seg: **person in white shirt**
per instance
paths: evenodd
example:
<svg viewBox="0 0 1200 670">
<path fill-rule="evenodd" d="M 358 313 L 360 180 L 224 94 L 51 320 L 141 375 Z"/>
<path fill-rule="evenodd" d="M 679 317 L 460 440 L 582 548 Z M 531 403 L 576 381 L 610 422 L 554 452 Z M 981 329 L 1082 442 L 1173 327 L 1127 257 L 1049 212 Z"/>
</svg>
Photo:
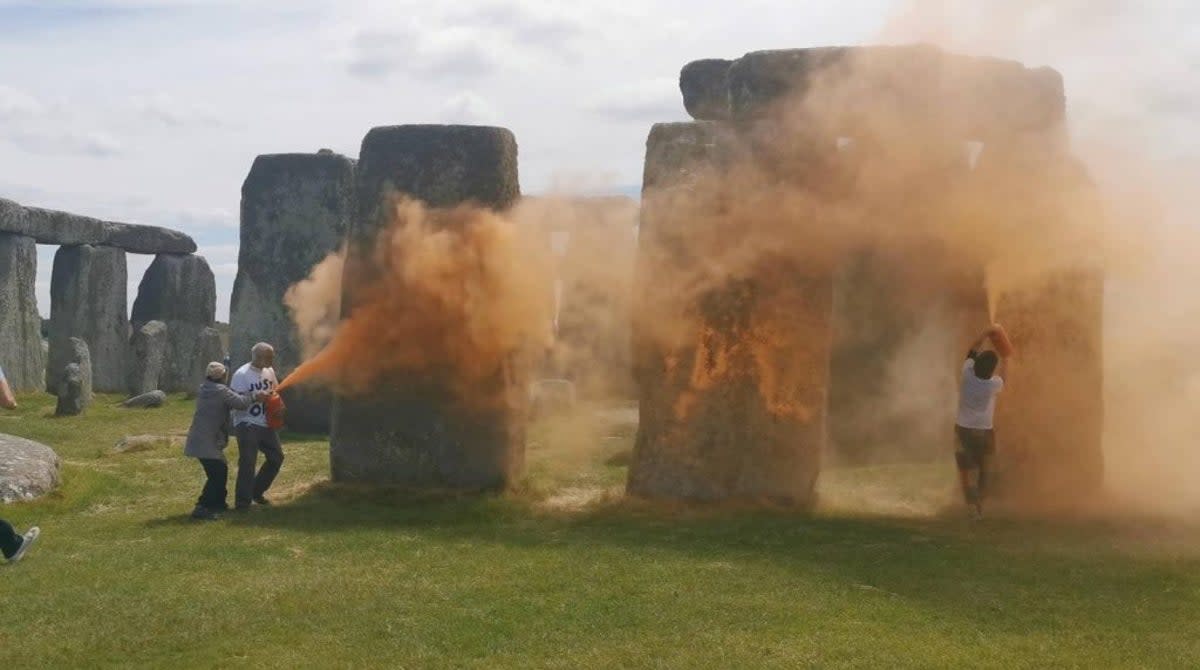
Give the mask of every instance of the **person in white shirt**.
<svg viewBox="0 0 1200 670">
<path fill-rule="evenodd" d="M 994 351 L 981 350 L 986 340 L 1003 331 L 997 323 L 988 327 L 972 345 L 962 368 L 959 398 L 955 429 L 958 445 L 955 456 L 963 495 L 975 518 L 982 517 L 982 504 L 987 476 L 988 463 L 995 450 L 993 418 L 997 396 L 1005 385 L 1001 376 L 1005 361 Z"/>
<path fill-rule="evenodd" d="M 270 505 L 265 495 L 279 472 L 284 459 L 282 448 L 277 433 L 268 427 L 265 402 L 259 399 L 244 410 L 233 410 L 232 417 L 239 453 L 235 490 L 235 510 L 247 510 L 252 502 L 262 505 Z M 235 393 L 244 395 L 264 391 L 274 391 L 278 383 L 273 367 L 275 349 L 269 344 L 261 342 L 252 346 L 250 362 L 242 366 L 233 374 L 229 387 Z M 259 451 L 266 457 L 262 467 L 255 473 Z"/>
</svg>

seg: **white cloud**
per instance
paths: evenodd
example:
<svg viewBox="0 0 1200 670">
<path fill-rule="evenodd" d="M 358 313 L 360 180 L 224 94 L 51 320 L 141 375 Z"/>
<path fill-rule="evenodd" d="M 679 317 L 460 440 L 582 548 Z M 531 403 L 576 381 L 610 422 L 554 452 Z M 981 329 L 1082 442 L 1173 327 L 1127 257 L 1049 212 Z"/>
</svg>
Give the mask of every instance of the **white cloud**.
<svg viewBox="0 0 1200 670">
<path fill-rule="evenodd" d="M 35 117 L 43 111 L 44 105 L 33 96 L 25 92 L 8 86 L 0 85 L 0 121 L 8 122 Z"/>
<path fill-rule="evenodd" d="M 485 99 L 470 91 L 463 91 L 447 99 L 440 108 L 439 119 L 447 123 L 488 125 L 496 123 L 498 116 L 495 108 Z"/>
</svg>

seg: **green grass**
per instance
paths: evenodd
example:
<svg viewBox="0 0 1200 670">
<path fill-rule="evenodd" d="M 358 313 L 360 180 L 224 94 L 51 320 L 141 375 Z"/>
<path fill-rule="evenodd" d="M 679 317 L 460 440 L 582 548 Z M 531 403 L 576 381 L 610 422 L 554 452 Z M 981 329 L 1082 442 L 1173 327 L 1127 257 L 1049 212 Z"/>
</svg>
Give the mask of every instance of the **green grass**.
<svg viewBox="0 0 1200 670">
<path fill-rule="evenodd" d="M 26 396 L 20 411 L 0 416 L 0 430 L 51 444 L 64 460 L 62 489 L 46 500 L 0 508 L 0 514 L 21 527 L 37 522 L 45 534 L 23 563 L 0 567 L 0 667 L 379 667 L 383 668 L 556 667 L 748 668 L 753 667 L 1074 668 L 1200 666 L 1200 530 L 1187 526 L 1125 522 L 1054 523 L 996 519 L 973 525 L 958 516 L 928 513 L 950 499 L 947 467 L 900 466 L 828 472 L 821 482 L 827 505 L 813 518 L 782 511 L 642 504 L 619 498 L 632 431 L 590 415 L 541 421 L 530 430 L 529 475 L 517 492 L 502 496 L 431 497 L 328 485 L 326 443 L 308 438 L 290 439 L 277 493 L 283 504 L 206 525 L 185 519 L 203 478 L 199 466 L 169 447 L 117 455 L 110 448 L 123 435 L 166 433 L 186 428 L 192 404 L 176 396 L 161 410 L 117 410 L 103 397 L 84 417 L 54 420 L 49 396 Z"/>
</svg>

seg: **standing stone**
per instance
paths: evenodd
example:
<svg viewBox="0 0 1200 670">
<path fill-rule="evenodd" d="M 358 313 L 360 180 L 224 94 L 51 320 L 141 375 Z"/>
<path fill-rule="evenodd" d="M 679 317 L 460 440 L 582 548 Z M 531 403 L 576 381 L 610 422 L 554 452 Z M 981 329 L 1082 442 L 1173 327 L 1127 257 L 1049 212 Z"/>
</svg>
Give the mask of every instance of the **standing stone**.
<svg viewBox="0 0 1200 670">
<path fill-rule="evenodd" d="M 503 487 L 513 481 L 523 467 L 527 395 L 523 371 L 519 367 L 496 371 L 492 392 L 502 401 L 486 409 L 469 409 L 437 380 L 399 379 L 365 397 L 335 396 L 331 440 L 332 479 L 423 487 L 474 489 Z M 371 242 L 391 221 L 387 204 L 391 195 L 403 193 L 422 200 L 433 207 L 446 207 L 469 201 L 502 210 L 512 205 L 519 196 L 516 141 L 511 132 L 503 128 L 456 126 L 397 126 L 372 129 L 364 139 L 357 168 L 357 215 L 352 226 L 344 280 L 343 315 L 352 312 L 357 288 L 374 273 L 367 261 Z"/>
<path fill-rule="evenodd" d="M 647 497 L 710 500 L 767 500 L 803 506 L 811 505 L 824 442 L 831 339 L 832 277 L 825 268 L 804 268 L 788 257 L 767 259 L 737 276 L 699 276 L 697 258 L 706 255 L 695 239 L 722 239 L 696 226 L 730 225 L 729 234 L 738 233 L 746 222 L 724 221 L 700 215 L 718 211 L 724 176 L 735 169 L 741 149 L 730 128 L 714 123 L 656 124 L 647 145 L 634 310 L 635 377 L 640 389 L 640 423 L 628 480 L 629 493 Z M 691 289 L 699 278 L 707 288 Z"/>
<path fill-rule="evenodd" d="M 1064 505 L 1091 499 L 1104 482 L 1103 430 L 1103 274 L 1096 270 L 1079 269 L 1063 272 L 1002 295 L 997 303 L 997 319 L 1006 329 L 1017 353 L 1006 370 L 1006 391 L 998 402 L 995 416 L 1000 493 L 1021 505 Z"/>
<path fill-rule="evenodd" d="M 93 378 L 88 346 L 81 338 L 70 338 L 69 343 L 70 349 L 68 362 L 62 369 L 56 384 L 58 400 L 55 413 L 56 416 L 73 416 L 81 414 L 91 403 L 93 395 Z"/>
<path fill-rule="evenodd" d="M 727 120 L 731 118 L 728 75 L 732 61 L 717 59 L 705 59 L 689 63 L 682 68 L 679 82 L 685 108 L 694 119 L 715 120 Z"/>
<path fill-rule="evenodd" d="M 209 327 L 202 330 L 197 340 L 195 353 L 192 359 L 191 386 L 188 391 L 189 397 L 194 397 L 199 388 L 203 384 L 208 363 L 222 361 L 226 353 L 219 330 Z"/>
<path fill-rule="evenodd" d="M 0 233 L 0 365 L 13 390 L 24 391 L 44 388 L 45 374 L 40 326 L 41 320 L 37 309 L 35 289 L 37 256 L 35 241 L 30 237 Z"/>
<path fill-rule="evenodd" d="M 242 187 L 240 238 L 238 272 L 233 289 L 230 318 L 230 355 L 234 369 L 249 360 L 251 346 L 260 341 L 270 342 L 276 349 L 275 371 L 281 380 L 303 361 L 300 343 L 283 299 L 289 287 L 307 277 L 315 265 L 342 246 L 355 210 L 354 161 L 340 155 L 325 152 L 316 154 L 284 154 L 257 156 Z M 301 432 L 328 433 L 332 395 L 323 388 L 299 386 L 284 391 L 289 427 Z"/>
<path fill-rule="evenodd" d="M 167 327 L 167 362 L 159 388 L 170 393 L 191 390 L 193 363 L 201 331 L 214 325 L 216 294 L 214 276 L 205 259 L 196 255 L 179 255 L 159 254 L 151 264 L 140 282 L 131 317 L 133 328 L 138 329 L 151 320 L 162 321 Z"/>
<path fill-rule="evenodd" d="M 86 342 L 91 355 L 93 382 L 97 391 L 119 393 L 124 391 L 127 384 L 126 356 L 128 347 L 127 276 L 125 251 L 116 248 L 82 245 L 60 247 L 55 256 L 51 280 L 51 317 L 49 359 L 47 365 L 47 390 L 56 395 L 58 377 L 73 354 L 70 338 L 79 338 Z"/>
<path fill-rule="evenodd" d="M 144 324 L 133 333 L 130 343 L 129 366 L 130 373 L 127 391 L 129 395 L 134 396 L 159 389 L 164 376 L 168 352 L 168 328 L 162 321 L 150 321 Z"/>
<path fill-rule="evenodd" d="M 1066 105 L 1062 76 L 1052 68 L 1026 68 L 1019 62 L 949 53 L 928 45 L 890 45 L 862 47 L 825 47 L 756 51 L 733 61 L 706 60 L 690 63 L 681 71 L 680 86 L 687 110 L 695 119 L 750 121 L 774 116 L 786 104 L 789 114 L 810 114 L 833 135 L 855 136 L 878 131 L 894 133 L 877 125 L 882 121 L 920 128 L 959 138 L 1005 139 L 1010 134 L 1054 127 L 1064 122 Z M 863 111 L 887 108 L 887 115 L 870 115 Z"/>
</svg>

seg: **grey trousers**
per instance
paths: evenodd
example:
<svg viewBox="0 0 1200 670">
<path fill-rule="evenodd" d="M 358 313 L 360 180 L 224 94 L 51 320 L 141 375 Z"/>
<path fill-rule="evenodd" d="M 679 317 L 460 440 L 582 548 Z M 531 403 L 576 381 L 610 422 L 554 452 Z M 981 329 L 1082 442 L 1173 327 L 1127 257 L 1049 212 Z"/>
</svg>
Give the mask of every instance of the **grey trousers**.
<svg viewBox="0 0 1200 670">
<path fill-rule="evenodd" d="M 248 506 L 254 498 L 262 496 L 270 488 L 282 465 L 284 457 L 277 433 L 266 427 L 250 424 L 238 424 L 235 430 L 239 453 L 235 492 L 235 504 L 240 507 Z M 261 450 L 266 460 L 256 474 L 257 457 Z"/>
</svg>

